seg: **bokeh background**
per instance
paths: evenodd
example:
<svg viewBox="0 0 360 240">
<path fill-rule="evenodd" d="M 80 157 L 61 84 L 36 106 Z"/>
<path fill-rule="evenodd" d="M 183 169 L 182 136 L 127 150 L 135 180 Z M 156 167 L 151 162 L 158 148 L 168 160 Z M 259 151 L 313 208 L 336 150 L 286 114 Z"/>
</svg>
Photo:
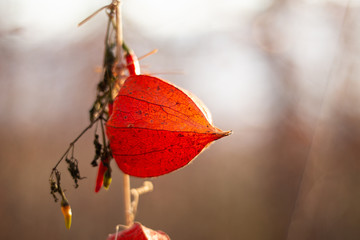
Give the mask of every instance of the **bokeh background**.
<svg viewBox="0 0 360 240">
<path fill-rule="evenodd" d="M 215 125 L 225 130 L 233 130 L 233 135 L 215 143 L 187 167 L 162 177 L 151 179 L 155 187 L 153 192 L 141 197 L 136 220 L 148 227 L 165 231 L 173 240 L 218 239 L 300 240 L 309 239 L 359 239 L 360 233 L 360 67 L 360 2 L 355 0 L 255 0 L 241 1 L 189 0 L 177 1 L 155 0 L 123 0 L 124 40 L 141 56 L 156 48 L 160 52 L 141 61 L 143 72 L 165 78 L 197 95 L 211 109 Z M 106 239 L 108 233 L 115 232 L 115 225 L 124 223 L 122 192 L 122 173 L 114 166 L 113 182 L 109 191 L 94 192 L 96 169 L 89 166 L 94 154 L 92 129 L 76 144 L 75 154 L 79 161 L 81 174 L 87 177 L 76 191 L 66 172 L 66 165 L 61 165 L 64 186 L 73 211 L 73 223 L 70 232 L 65 228 L 59 204 L 54 202 L 49 192 L 48 180 L 51 169 L 71 142 L 88 124 L 88 111 L 94 99 L 100 75 L 96 69 L 102 64 L 106 19 L 103 11 L 79 29 L 76 24 L 110 1 L 91 0 L 35 1 L 1 0 L 0 8 L 0 239 Z M 139 187 L 143 179 L 131 178 L 132 187 Z"/>
</svg>

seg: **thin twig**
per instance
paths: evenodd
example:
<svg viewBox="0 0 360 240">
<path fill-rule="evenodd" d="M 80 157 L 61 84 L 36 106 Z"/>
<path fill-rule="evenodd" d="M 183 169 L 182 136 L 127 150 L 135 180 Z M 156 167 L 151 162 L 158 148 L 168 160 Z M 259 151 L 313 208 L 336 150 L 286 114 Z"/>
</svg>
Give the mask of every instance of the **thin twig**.
<svg viewBox="0 0 360 240">
<path fill-rule="evenodd" d="M 131 208 L 131 204 L 130 185 L 130 177 L 129 175 L 124 173 L 123 178 L 124 203 L 125 211 L 125 216 L 126 224 L 127 226 L 131 226 L 133 224 L 134 218 L 133 213 Z"/>
<path fill-rule="evenodd" d="M 102 114 L 105 110 L 105 106 L 99 114 L 97 118 L 93 121 L 77 136 L 69 145 L 69 146 L 65 152 L 61 157 L 54 167 L 53 167 L 52 171 L 50 175 L 51 176 L 53 172 L 61 162 L 68 153 L 69 153 L 70 149 L 74 147 L 74 145 L 82 136 L 84 134 L 90 129 L 91 129 L 94 124 L 100 119 L 102 119 Z M 106 104 L 103 105 L 106 106 Z"/>
<path fill-rule="evenodd" d="M 79 23 L 78 22 L 78 27 L 79 27 L 85 23 L 101 11 L 106 8 L 110 8 L 112 4 L 110 4 L 105 6 L 104 6 L 99 9 L 89 16 Z"/>
<path fill-rule="evenodd" d="M 153 186 L 152 182 L 148 181 L 145 181 L 141 187 L 137 188 L 135 188 L 131 189 L 131 193 L 133 197 L 133 201 L 131 202 L 132 218 L 135 219 L 136 211 L 137 213 L 137 208 L 139 200 L 140 195 L 153 191 Z"/>
<path fill-rule="evenodd" d="M 158 52 L 158 49 L 153 49 L 153 50 L 149 52 L 144 55 L 139 57 L 138 59 L 139 61 L 149 56 Z"/>
<path fill-rule="evenodd" d="M 115 5 L 116 9 L 116 58 L 118 66 L 118 76 L 122 76 L 122 74 L 121 74 L 125 66 L 123 58 L 123 47 L 122 49 L 123 41 L 123 35 L 122 20 L 121 5 L 121 1 L 119 0 L 113 0 L 113 4 Z"/>
<path fill-rule="evenodd" d="M 104 128 L 102 120 L 103 122 L 103 119 L 101 118 L 100 121 L 101 128 L 103 141 L 103 145 L 106 147 L 104 149 L 106 150 L 107 149 L 106 146 L 107 146 L 106 141 Z"/>
</svg>

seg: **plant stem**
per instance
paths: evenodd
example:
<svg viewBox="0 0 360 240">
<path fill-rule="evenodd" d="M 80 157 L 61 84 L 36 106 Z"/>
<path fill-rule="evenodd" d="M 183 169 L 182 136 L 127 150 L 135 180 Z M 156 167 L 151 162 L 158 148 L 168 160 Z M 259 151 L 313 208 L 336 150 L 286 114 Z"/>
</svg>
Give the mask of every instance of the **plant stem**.
<svg viewBox="0 0 360 240">
<path fill-rule="evenodd" d="M 126 225 L 130 227 L 133 223 L 133 219 L 134 220 L 132 211 L 131 206 L 130 186 L 130 177 L 128 174 L 124 174 L 123 177 L 124 198 L 125 216 Z"/>
<path fill-rule="evenodd" d="M 53 172 L 57 167 L 60 163 L 74 146 L 75 144 L 82 136 L 84 134 L 102 117 L 102 113 L 104 112 L 104 108 L 99 114 L 99 116 L 84 129 L 69 145 L 69 146 L 65 152 L 61 157 L 53 168 L 51 173 L 50 176 L 51 176 Z"/>
<path fill-rule="evenodd" d="M 121 1 L 119 0 L 113 0 L 116 1 L 116 51 L 117 63 L 119 66 L 119 76 L 121 76 L 122 71 L 125 65 L 122 63 L 124 62 L 123 57 L 123 50 L 122 46 L 123 42 L 123 33 L 122 22 L 121 5 Z"/>
<path fill-rule="evenodd" d="M 118 80 L 122 81 L 123 71 L 125 66 L 123 58 L 123 51 L 122 46 L 123 42 L 122 21 L 121 8 L 121 4 L 120 0 L 113 0 L 113 2 L 116 7 L 116 60 L 117 58 L 116 64 L 117 64 L 116 68 L 118 72 L 117 71 Z M 126 225 L 131 226 L 133 222 L 133 216 L 131 208 L 130 182 L 130 176 L 124 173 L 123 180 L 124 201 L 125 215 Z"/>
</svg>

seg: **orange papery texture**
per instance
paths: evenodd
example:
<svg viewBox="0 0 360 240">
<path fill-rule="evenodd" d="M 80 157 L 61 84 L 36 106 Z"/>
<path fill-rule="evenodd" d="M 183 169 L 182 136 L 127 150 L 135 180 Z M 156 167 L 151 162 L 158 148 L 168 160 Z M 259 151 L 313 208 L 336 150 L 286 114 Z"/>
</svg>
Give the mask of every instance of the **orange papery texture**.
<svg viewBox="0 0 360 240">
<path fill-rule="evenodd" d="M 128 77 L 114 101 L 113 112 L 106 125 L 107 134 L 114 159 L 119 167 L 123 172 L 132 176 L 143 177 L 154 177 L 169 173 L 186 165 L 200 153 L 210 142 L 231 134 L 212 126 L 210 115 L 205 106 L 193 95 L 161 79 L 146 75 L 135 75 Z"/>
</svg>

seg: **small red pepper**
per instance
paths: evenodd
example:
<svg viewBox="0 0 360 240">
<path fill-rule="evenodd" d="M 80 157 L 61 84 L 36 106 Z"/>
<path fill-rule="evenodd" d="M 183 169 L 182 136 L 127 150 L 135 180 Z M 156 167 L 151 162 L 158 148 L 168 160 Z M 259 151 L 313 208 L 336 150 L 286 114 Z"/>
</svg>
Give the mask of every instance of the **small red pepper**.
<svg viewBox="0 0 360 240">
<path fill-rule="evenodd" d="M 128 71 L 130 76 L 136 75 L 140 75 L 140 67 L 138 59 L 134 52 L 130 48 L 129 49 L 125 43 L 123 44 L 123 48 L 125 51 L 125 58 L 127 66 Z"/>
<path fill-rule="evenodd" d="M 95 191 L 96 193 L 99 192 L 99 191 L 103 185 L 104 181 L 104 175 L 107 170 L 107 168 L 104 164 L 103 161 L 100 161 L 99 168 L 98 166 L 98 171 L 96 181 Z"/>
<path fill-rule="evenodd" d="M 72 214 L 71 208 L 66 198 L 64 196 L 61 202 L 61 210 L 64 216 L 65 224 L 66 228 L 69 229 L 70 229 L 71 226 Z"/>
</svg>

